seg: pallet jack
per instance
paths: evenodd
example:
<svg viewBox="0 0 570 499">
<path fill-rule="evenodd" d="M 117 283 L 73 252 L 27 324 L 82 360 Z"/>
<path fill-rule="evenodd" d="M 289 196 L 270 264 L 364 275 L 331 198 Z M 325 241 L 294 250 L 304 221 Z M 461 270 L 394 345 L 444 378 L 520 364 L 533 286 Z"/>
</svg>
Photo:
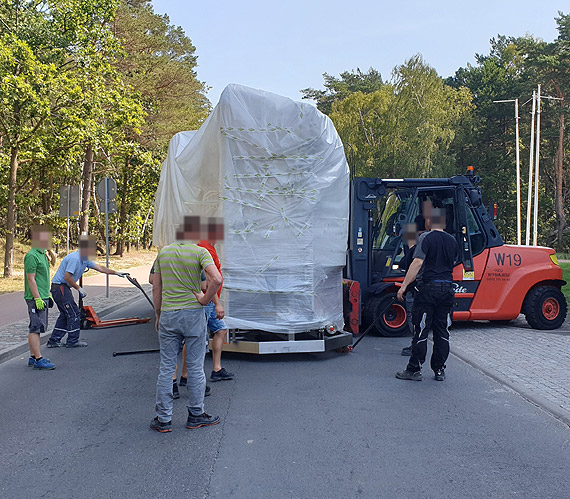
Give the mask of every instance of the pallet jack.
<svg viewBox="0 0 570 499">
<path fill-rule="evenodd" d="M 141 318 L 137 317 L 127 318 L 123 318 L 108 320 L 104 320 L 100 319 L 92 306 L 83 305 L 83 300 L 80 298 L 79 306 L 81 311 L 81 328 L 84 329 L 117 327 L 129 325 L 148 323 L 152 318 Z M 131 284 L 140 289 L 143 294 L 152 307 L 153 306 L 152 302 L 142 287 L 135 278 L 126 273 L 125 276 Z"/>
</svg>

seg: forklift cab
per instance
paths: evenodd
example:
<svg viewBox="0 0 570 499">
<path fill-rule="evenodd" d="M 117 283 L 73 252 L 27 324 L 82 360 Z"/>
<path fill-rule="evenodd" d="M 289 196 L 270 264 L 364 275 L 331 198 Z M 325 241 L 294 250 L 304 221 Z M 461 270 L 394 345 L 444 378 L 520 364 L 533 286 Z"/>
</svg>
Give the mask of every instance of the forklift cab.
<svg viewBox="0 0 570 499">
<path fill-rule="evenodd" d="M 348 258 L 345 278 L 360 282 L 365 325 L 380 313 L 387 294 L 392 295 L 398 290 L 394 282 L 402 281 L 406 271 L 404 263 L 407 248 L 402 237 L 403 230 L 406 224 L 412 224 L 418 215 L 424 215 L 428 206 L 444 209 L 446 214 L 446 231 L 456 238 L 460 251 L 457 264 L 462 265 L 465 272 L 473 272 L 473 259 L 487 247 L 500 246 L 503 242 L 483 206 L 480 189 L 476 185 L 479 178 L 469 175 L 440 179 L 381 179 L 359 178 L 354 179 L 351 192 L 351 214 Z M 405 334 L 405 324 L 388 324 L 379 332 L 391 335 Z M 403 315 L 395 313 L 395 317 Z"/>
</svg>

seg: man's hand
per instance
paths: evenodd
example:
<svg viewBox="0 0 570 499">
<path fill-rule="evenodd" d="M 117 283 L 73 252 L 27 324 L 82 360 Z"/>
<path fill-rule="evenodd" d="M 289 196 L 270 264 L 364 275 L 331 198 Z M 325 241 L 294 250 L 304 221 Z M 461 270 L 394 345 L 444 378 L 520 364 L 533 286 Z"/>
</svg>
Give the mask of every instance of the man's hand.
<svg viewBox="0 0 570 499">
<path fill-rule="evenodd" d="M 200 293 L 193 291 L 194 296 L 195 296 L 198 303 L 204 306 L 208 305 L 209 301 L 206 301 L 206 297 L 204 293 L 202 291 L 198 292 Z"/>
<path fill-rule="evenodd" d="M 79 296 L 83 299 L 84 298 L 88 295 L 82 287 L 78 287 Z"/>
<path fill-rule="evenodd" d="M 221 320 L 223 319 L 225 315 L 225 311 L 223 307 L 219 302 L 215 307 L 216 314 L 216 318 L 219 320 Z"/>
<path fill-rule="evenodd" d="M 40 298 L 35 298 L 36 309 L 39 311 L 41 311 L 45 309 L 45 302 Z"/>
<path fill-rule="evenodd" d="M 158 334 L 159 328 L 159 324 L 161 312 L 160 310 L 155 310 L 155 329 Z"/>
<path fill-rule="evenodd" d="M 397 293 L 397 300 L 402 302 L 403 300 L 404 302 L 404 295 L 406 291 L 407 287 L 407 286 L 402 285 L 399 289 Z"/>
<path fill-rule="evenodd" d="M 115 275 L 122 278 L 127 276 L 128 274 L 129 276 L 129 273 L 123 272 L 121 272 L 115 271 Z"/>
</svg>

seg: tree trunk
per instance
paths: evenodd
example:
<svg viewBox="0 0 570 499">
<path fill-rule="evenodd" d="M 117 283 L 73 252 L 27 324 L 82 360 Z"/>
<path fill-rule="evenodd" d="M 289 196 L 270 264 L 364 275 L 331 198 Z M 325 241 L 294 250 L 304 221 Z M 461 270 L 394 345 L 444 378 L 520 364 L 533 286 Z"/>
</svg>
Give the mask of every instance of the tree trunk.
<svg viewBox="0 0 570 499">
<path fill-rule="evenodd" d="M 89 223 L 90 195 L 91 194 L 93 173 L 94 155 L 93 147 L 90 143 L 86 149 L 82 176 L 83 186 L 80 221 L 79 225 L 80 227 L 80 233 L 88 233 Z"/>
<path fill-rule="evenodd" d="M 119 214 L 118 230 L 117 245 L 115 255 L 123 256 L 125 249 L 125 237 L 127 221 L 127 193 L 128 187 L 128 170 L 130 166 L 129 159 L 126 159 L 123 171 L 122 184 L 122 196 Z"/>
<path fill-rule="evenodd" d="M 17 210 L 15 199 L 17 184 L 18 156 L 20 146 L 16 145 L 11 148 L 10 163 L 9 189 L 8 200 L 6 226 L 5 257 L 4 266 L 4 277 L 12 277 L 13 251 L 15 235 Z"/>
<path fill-rule="evenodd" d="M 564 156 L 564 129 L 565 121 L 563 112 L 561 112 L 560 117 L 559 138 L 558 149 L 555 158 L 555 204 L 557 237 L 556 238 L 556 248 L 559 253 L 563 250 L 563 237 L 566 226 L 566 220 L 564 208 L 564 197 L 563 186 L 564 172 L 563 168 Z"/>
</svg>

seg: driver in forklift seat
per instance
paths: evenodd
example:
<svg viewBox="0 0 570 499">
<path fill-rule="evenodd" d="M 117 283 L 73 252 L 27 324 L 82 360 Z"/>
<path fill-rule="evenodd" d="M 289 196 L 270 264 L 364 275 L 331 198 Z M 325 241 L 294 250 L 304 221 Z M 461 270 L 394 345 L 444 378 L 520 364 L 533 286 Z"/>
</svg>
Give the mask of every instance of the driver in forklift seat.
<svg viewBox="0 0 570 499">
<path fill-rule="evenodd" d="M 414 336 L 412 340 L 412 352 L 406 369 L 395 374 L 398 379 L 418 381 L 422 379 L 421 369 L 426 357 L 428 333 L 432 329 L 434 345 L 430 364 L 436 381 L 445 380 L 445 363 L 449 354 L 449 327 L 451 323 L 451 310 L 454 298 L 453 279 L 452 274 L 459 250 L 458 245 L 454 237 L 445 232 L 446 222 L 445 209 L 433 208 L 431 216 L 426 216 L 426 228 L 430 230 L 419 239 L 412 263 L 397 294 L 398 300 L 403 301 L 405 292 L 412 282 L 418 278 L 416 288 L 417 292 L 414 300 L 413 313 Z M 423 272 L 418 276 L 421 268 Z"/>
</svg>

